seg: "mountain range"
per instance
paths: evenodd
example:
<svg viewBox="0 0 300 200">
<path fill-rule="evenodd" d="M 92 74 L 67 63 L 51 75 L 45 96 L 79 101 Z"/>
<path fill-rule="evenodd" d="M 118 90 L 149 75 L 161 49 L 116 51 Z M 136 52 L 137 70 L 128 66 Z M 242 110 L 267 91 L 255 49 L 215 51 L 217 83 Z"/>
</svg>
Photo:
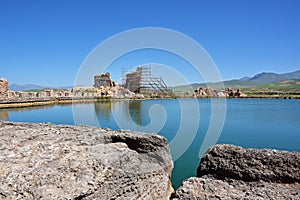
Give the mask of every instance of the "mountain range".
<svg viewBox="0 0 300 200">
<path fill-rule="evenodd" d="M 259 73 L 255 75 L 252 77 L 243 77 L 243 78 L 224 81 L 224 86 L 226 87 L 235 88 L 251 86 L 258 86 L 258 85 L 271 83 L 284 81 L 289 80 L 300 80 L 300 70 L 295 71 L 287 73 L 278 74 L 280 73 L 265 72 Z M 39 90 L 41 89 L 48 88 L 54 88 L 52 87 L 48 87 L 39 85 L 31 84 L 17 85 L 19 84 L 11 84 L 10 86 L 9 84 L 9 89 L 13 91 Z M 193 83 L 195 84 L 177 86 L 173 87 L 174 92 L 175 91 L 188 91 L 192 88 L 195 89 L 199 87 L 203 87 L 203 88 L 207 87 L 205 83 Z M 210 83 L 211 88 L 217 88 L 221 84 L 217 83 Z M 63 87 L 58 87 L 56 88 L 65 89 L 69 89 L 73 87 L 71 86 L 61 86 Z"/>
<path fill-rule="evenodd" d="M 244 87 L 249 86 L 256 86 L 258 85 L 271 83 L 284 81 L 289 80 L 300 80 L 300 70 L 295 71 L 287 73 L 278 74 L 280 73 L 266 72 L 259 73 L 251 77 L 244 77 L 239 79 L 235 79 L 226 81 L 223 82 L 225 87 L 234 88 Z M 194 90 L 195 89 L 202 86 L 204 88 L 208 86 L 204 83 L 193 83 L 195 84 L 177 86 L 173 87 L 174 92 L 175 91 L 186 91 L 190 90 L 191 86 Z M 210 83 L 210 87 L 214 88 L 218 88 L 220 85 L 220 83 Z"/>
<path fill-rule="evenodd" d="M 10 84 L 9 86 L 9 90 L 16 91 L 20 91 L 37 90 L 41 90 L 47 88 L 51 88 L 64 89 L 68 89 L 72 88 L 72 86 L 68 86 L 54 87 L 50 87 L 44 86 L 33 84 L 26 84 L 22 85 L 16 84 Z"/>
<path fill-rule="evenodd" d="M 287 80 L 300 79 L 300 70 L 298 70 L 293 72 L 280 74 L 274 73 L 267 73 L 265 72 L 254 75 L 256 76 L 250 77 L 244 77 L 239 80 L 247 81 L 259 84 L 265 84 L 273 82 L 277 82 Z"/>
</svg>

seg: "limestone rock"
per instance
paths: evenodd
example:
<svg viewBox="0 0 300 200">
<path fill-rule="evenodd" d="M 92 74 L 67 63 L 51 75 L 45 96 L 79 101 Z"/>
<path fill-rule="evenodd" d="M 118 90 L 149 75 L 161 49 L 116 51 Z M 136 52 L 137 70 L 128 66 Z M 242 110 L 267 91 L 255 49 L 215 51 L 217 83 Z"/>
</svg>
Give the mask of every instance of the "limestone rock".
<svg viewBox="0 0 300 200">
<path fill-rule="evenodd" d="M 206 94 L 211 97 L 217 97 L 217 95 L 216 91 L 211 88 L 207 88 L 205 91 Z"/>
<path fill-rule="evenodd" d="M 6 94 L 8 90 L 8 82 L 5 78 L 1 78 L 0 81 L 0 94 Z"/>
<path fill-rule="evenodd" d="M 225 180 L 219 180 L 212 178 L 203 178 L 193 177 L 186 180 L 180 188 L 176 192 L 176 196 L 172 199 L 207 200 L 220 200 L 218 199 L 227 200 L 250 200 L 248 199 L 264 200 L 268 199 L 279 200 L 287 199 L 292 200 L 298 200 L 300 197 L 300 184 L 298 183 L 289 184 L 277 183 L 270 183 L 261 181 L 259 182 L 246 182 L 239 180 L 234 180 L 232 179 L 224 181 Z"/>
<path fill-rule="evenodd" d="M 247 149 L 238 146 L 222 144 L 224 145 L 216 145 L 210 148 L 206 154 L 203 157 L 197 170 L 197 176 L 200 177 L 204 175 L 212 176 L 218 179 L 223 179 L 228 178 L 246 181 L 260 181 L 260 180 L 269 182 L 286 183 L 300 182 L 300 152 L 291 152 L 268 149 L 261 149 L 263 150 L 249 148 Z"/>
<path fill-rule="evenodd" d="M 291 152 L 267 149 L 257 150 L 259 149 L 246 149 L 232 145 L 215 145 L 208 150 L 201 160 L 197 172 L 197 177 L 193 177 L 186 180 L 173 196 L 173 199 L 196 199 L 200 200 L 229 199 L 262 199 L 260 200 L 269 199 L 277 200 L 287 199 L 296 200 L 300 199 L 300 152 Z"/>
<path fill-rule="evenodd" d="M 85 126 L 77 126 L 0 122 L 0 198 L 11 199 L 168 199 L 173 191 L 170 182 L 170 178 L 173 164 L 167 142 L 163 137 L 155 134 L 145 134 L 127 131 L 116 131 Z"/>
</svg>

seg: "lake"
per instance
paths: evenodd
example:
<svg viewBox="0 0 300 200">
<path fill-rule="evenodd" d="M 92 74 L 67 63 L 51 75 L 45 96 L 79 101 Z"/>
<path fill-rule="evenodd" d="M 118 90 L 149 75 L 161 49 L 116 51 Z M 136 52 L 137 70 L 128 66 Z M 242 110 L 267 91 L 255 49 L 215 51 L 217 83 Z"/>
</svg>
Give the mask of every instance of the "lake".
<svg viewBox="0 0 300 200">
<path fill-rule="evenodd" d="M 128 129 L 147 132 L 151 133 L 156 132 L 166 137 L 169 142 L 174 142 L 170 145 L 172 154 L 175 158 L 172 180 L 175 189 L 179 186 L 183 180 L 196 174 L 196 170 L 200 160 L 199 153 L 202 144 L 207 133 L 213 112 L 217 116 L 222 114 L 212 110 L 212 105 L 223 107 L 225 102 L 226 110 L 226 115 L 223 128 L 220 133 L 220 137 L 215 137 L 216 143 L 225 143 L 238 145 L 243 147 L 264 148 L 272 148 L 281 150 L 296 151 L 300 151 L 300 100 L 274 99 L 229 99 L 225 100 L 197 99 L 157 99 L 153 100 L 108 100 L 100 102 L 88 103 L 83 103 L 37 107 L 12 109 L 4 109 L 0 110 L 0 119 L 18 122 L 50 122 L 54 124 L 84 124 L 115 129 Z"/>
</svg>

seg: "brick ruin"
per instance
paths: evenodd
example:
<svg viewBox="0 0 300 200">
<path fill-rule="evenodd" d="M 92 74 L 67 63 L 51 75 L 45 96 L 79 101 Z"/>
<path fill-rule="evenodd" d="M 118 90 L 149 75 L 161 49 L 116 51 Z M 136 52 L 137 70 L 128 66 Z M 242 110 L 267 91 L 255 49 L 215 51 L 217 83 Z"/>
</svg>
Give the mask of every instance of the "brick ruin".
<svg viewBox="0 0 300 200">
<path fill-rule="evenodd" d="M 110 75 L 110 73 L 108 72 L 104 74 L 98 74 L 94 76 L 94 87 L 97 88 L 101 88 L 101 86 L 104 86 L 113 87 L 117 84 L 115 82 L 111 80 Z"/>
</svg>

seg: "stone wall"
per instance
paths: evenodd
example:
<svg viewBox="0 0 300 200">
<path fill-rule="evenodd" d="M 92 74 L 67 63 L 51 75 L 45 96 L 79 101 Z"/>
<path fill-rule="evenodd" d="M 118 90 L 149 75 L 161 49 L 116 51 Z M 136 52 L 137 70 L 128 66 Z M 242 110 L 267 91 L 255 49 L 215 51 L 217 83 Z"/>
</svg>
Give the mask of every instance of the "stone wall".
<svg viewBox="0 0 300 200">
<path fill-rule="evenodd" d="M 94 87 L 96 88 L 100 88 L 102 86 L 106 86 L 111 87 L 113 86 L 113 82 L 110 77 L 110 73 L 108 71 L 106 74 L 102 74 L 96 75 L 94 77 Z"/>
</svg>

